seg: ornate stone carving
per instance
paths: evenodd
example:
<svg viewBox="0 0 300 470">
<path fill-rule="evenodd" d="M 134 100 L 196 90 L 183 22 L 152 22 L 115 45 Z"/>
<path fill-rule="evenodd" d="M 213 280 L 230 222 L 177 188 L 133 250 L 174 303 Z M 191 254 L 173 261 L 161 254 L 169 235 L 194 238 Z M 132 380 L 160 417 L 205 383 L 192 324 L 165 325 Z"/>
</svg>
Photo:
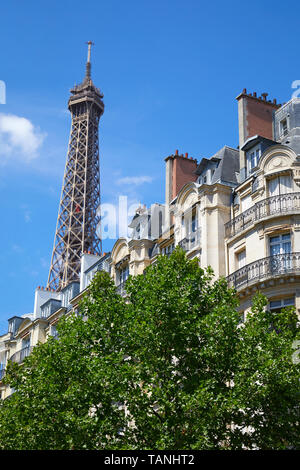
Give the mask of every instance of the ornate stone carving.
<svg viewBox="0 0 300 470">
<path fill-rule="evenodd" d="M 281 155 L 283 156 L 275 156 L 268 161 L 265 168 L 265 172 L 267 173 L 276 170 L 278 171 L 284 168 L 286 168 L 290 166 L 290 159 L 286 156 L 285 156 Z"/>
</svg>

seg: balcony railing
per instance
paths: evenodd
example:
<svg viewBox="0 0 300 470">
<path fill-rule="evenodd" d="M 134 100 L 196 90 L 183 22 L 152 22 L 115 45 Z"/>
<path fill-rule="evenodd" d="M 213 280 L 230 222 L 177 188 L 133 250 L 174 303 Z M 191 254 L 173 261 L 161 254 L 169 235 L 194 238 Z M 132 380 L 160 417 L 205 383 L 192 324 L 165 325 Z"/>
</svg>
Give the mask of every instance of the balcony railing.
<svg viewBox="0 0 300 470">
<path fill-rule="evenodd" d="M 238 290 L 248 286 L 256 282 L 262 281 L 280 276 L 291 274 L 300 275 L 300 252 L 290 253 L 280 254 L 260 259 L 245 266 L 236 271 L 227 277 L 229 287 L 233 287 Z"/>
<path fill-rule="evenodd" d="M 249 227 L 253 223 L 258 220 L 261 220 L 269 216 L 280 214 L 285 214 L 297 212 L 300 212 L 300 192 L 295 193 L 290 193 L 273 196 L 258 202 L 248 209 L 240 214 L 236 217 L 225 224 L 225 236 L 229 238 Z"/>
<path fill-rule="evenodd" d="M 196 231 L 189 233 L 187 237 L 184 238 L 178 243 L 181 248 L 185 251 L 190 251 L 196 248 L 200 245 L 201 235 L 201 230 L 199 227 Z"/>
<path fill-rule="evenodd" d="M 31 346 L 27 346 L 25 347 L 19 351 L 18 351 L 11 356 L 10 359 L 12 362 L 21 363 L 31 352 L 33 348 Z"/>
</svg>

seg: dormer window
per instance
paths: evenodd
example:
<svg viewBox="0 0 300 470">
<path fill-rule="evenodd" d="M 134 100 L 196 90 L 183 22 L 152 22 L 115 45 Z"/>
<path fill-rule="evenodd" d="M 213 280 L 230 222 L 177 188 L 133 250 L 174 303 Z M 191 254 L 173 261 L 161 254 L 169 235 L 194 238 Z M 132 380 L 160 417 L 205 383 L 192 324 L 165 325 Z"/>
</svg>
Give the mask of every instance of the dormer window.
<svg viewBox="0 0 300 470">
<path fill-rule="evenodd" d="M 10 333 L 14 333 L 15 327 L 15 321 L 11 321 L 9 322 L 8 331 Z"/>
<path fill-rule="evenodd" d="M 247 152 L 247 165 L 248 173 L 250 174 L 253 170 L 253 169 L 257 167 L 261 155 L 261 151 L 260 147 L 256 147 Z"/>
<path fill-rule="evenodd" d="M 62 297 L 62 306 L 64 307 L 68 307 L 69 304 L 72 297 L 72 290 L 73 289 L 69 288 L 65 290 Z"/>
<path fill-rule="evenodd" d="M 251 152 L 250 157 L 250 168 L 251 170 L 257 166 L 258 164 L 259 159 L 260 155 L 260 150 L 258 149 L 253 152 Z"/>
<path fill-rule="evenodd" d="M 280 133 L 282 136 L 286 136 L 288 133 L 288 129 L 287 120 L 286 118 L 284 119 L 280 122 Z"/>
<path fill-rule="evenodd" d="M 140 239 L 140 224 L 138 224 L 136 228 L 136 239 Z"/>
</svg>

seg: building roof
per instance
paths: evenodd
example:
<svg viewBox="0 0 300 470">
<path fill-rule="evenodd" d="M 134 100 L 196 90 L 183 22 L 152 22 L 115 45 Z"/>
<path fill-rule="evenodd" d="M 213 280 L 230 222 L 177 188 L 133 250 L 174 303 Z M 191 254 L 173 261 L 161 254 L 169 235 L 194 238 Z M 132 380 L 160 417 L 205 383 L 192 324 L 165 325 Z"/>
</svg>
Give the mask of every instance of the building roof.
<svg viewBox="0 0 300 470">
<path fill-rule="evenodd" d="M 251 136 L 251 137 L 247 139 L 241 148 L 241 150 L 246 151 L 250 149 L 260 142 L 264 142 L 268 147 L 273 145 L 277 145 L 279 143 L 259 135 L 254 135 L 256 136 Z"/>
<path fill-rule="evenodd" d="M 209 166 L 214 163 L 215 171 L 212 178 L 211 184 L 217 183 L 238 184 L 237 175 L 239 171 L 239 150 L 232 148 L 228 146 L 224 146 L 215 154 L 209 159 L 203 158 L 197 168 L 195 173 L 199 175 Z"/>
</svg>

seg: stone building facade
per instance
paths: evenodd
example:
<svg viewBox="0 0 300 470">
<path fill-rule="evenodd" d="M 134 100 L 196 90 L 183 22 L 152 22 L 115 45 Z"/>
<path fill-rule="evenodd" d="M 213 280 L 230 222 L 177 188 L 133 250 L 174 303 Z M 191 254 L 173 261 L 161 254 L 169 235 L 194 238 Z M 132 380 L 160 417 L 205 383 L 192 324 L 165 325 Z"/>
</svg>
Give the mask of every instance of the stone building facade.
<svg viewBox="0 0 300 470">
<path fill-rule="evenodd" d="M 213 155 L 198 162 L 187 154 L 179 155 L 177 151 L 166 158 L 166 199 L 164 204 L 155 203 L 150 208 L 140 207 L 130 223 L 131 237 L 118 239 L 110 252 L 101 257 L 84 252 L 81 259 L 81 272 L 79 282 L 72 282 L 59 292 L 38 288 L 35 293 L 34 312 L 28 315 L 10 318 L 8 332 L 0 338 L 0 388 L 2 399 L 10 395 L 11 391 L 3 386 L 1 381 L 8 359 L 21 363 L 37 343 L 46 341 L 49 335 L 57 336 L 56 325 L 60 317 L 76 310 L 93 277 L 98 270 L 104 270 L 110 273 L 121 295 L 126 295 L 125 283 L 128 276 L 142 274 L 145 268 L 155 262 L 159 254 L 169 256 L 177 245 L 182 246 L 190 259 L 197 257 L 202 267 L 212 266 L 216 278 L 225 275 L 230 286 L 235 287 L 240 300 L 240 312 L 246 317 L 254 294 L 258 289 L 267 296 L 270 310 L 275 311 L 285 306 L 294 305 L 300 314 L 300 99 L 294 98 L 282 106 L 273 101 L 267 101 L 267 93 L 259 97 L 244 90 L 237 98 L 239 118 L 239 149 L 225 146 Z"/>
</svg>

